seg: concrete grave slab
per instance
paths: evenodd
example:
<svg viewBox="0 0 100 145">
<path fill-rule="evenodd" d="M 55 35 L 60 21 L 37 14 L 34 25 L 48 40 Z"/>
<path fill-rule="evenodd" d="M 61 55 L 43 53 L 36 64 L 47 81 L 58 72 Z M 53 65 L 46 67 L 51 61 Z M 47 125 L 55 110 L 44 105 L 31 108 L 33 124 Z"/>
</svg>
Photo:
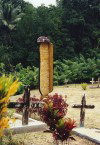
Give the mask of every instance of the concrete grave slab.
<svg viewBox="0 0 100 145">
<path fill-rule="evenodd" d="M 92 129 L 81 127 L 79 128 L 77 128 L 73 129 L 73 132 L 77 135 L 81 137 L 83 137 L 94 142 L 98 144 L 100 144 L 100 129 Z"/>
<path fill-rule="evenodd" d="M 5 133 L 6 135 L 8 131 L 9 132 L 11 130 L 13 134 L 27 133 L 31 132 L 44 131 L 48 129 L 47 125 L 41 121 L 39 121 L 29 118 L 29 122 L 28 125 L 22 125 L 22 116 L 16 113 L 15 113 L 14 117 L 16 117 L 17 118 L 14 123 L 10 122 L 10 128 L 5 131 Z"/>
</svg>

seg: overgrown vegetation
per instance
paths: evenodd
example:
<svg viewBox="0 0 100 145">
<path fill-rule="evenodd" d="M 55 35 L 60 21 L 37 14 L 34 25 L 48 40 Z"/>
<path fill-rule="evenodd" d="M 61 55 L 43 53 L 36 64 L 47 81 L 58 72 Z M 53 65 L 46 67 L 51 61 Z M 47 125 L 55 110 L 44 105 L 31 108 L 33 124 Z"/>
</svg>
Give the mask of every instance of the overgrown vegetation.
<svg viewBox="0 0 100 145">
<path fill-rule="evenodd" d="M 23 88 L 23 85 L 30 85 L 32 89 L 38 87 L 39 63 L 39 54 L 37 42 L 37 38 L 42 35 L 48 36 L 54 44 L 54 85 L 62 85 L 66 83 L 88 82 L 93 76 L 95 79 L 100 76 L 100 50 L 100 40 L 99 36 L 100 32 L 99 27 L 99 15 L 100 17 L 99 8 L 100 5 L 99 0 L 68 0 L 70 1 L 62 0 L 57 0 L 57 6 L 52 6 L 46 7 L 42 5 L 36 8 L 30 4 L 25 2 L 22 0 L 0 0 L 0 74 L 12 74 L 22 82 L 19 92 L 22 92 Z"/>
<path fill-rule="evenodd" d="M 71 83 L 76 83 L 89 82 L 93 76 L 95 78 L 99 77 L 100 73 L 100 68 L 99 63 L 100 65 L 100 60 L 98 59 L 89 59 L 91 58 L 85 59 L 85 58 L 81 56 L 79 59 L 77 58 L 73 60 L 65 60 L 65 58 L 62 62 L 57 60 L 54 64 L 54 84 L 57 85 L 62 85 L 66 83 L 66 82 Z"/>
<path fill-rule="evenodd" d="M 88 58 L 87 60 L 82 56 L 81 55 L 80 59 L 68 60 L 63 59 L 63 61 L 58 60 L 54 62 L 54 85 L 63 85 L 67 83 L 79 83 L 86 82 L 88 83 L 91 79 L 93 77 L 97 79 L 99 77 L 100 71 L 100 60 L 98 59 L 92 59 Z M 18 78 L 20 82 L 22 82 L 19 89 L 18 93 L 22 93 L 24 88 L 24 85 L 28 85 L 32 88 L 30 89 L 38 88 L 39 86 L 39 68 L 35 67 L 29 67 L 29 66 L 25 68 L 21 65 L 21 63 L 16 65 L 15 67 L 13 66 L 11 66 L 10 73 L 8 73 L 10 72 L 5 70 L 9 68 L 2 63 L 0 65 L 0 73 L 2 74 L 6 73 L 7 75 L 12 74 L 17 80 Z"/>
</svg>

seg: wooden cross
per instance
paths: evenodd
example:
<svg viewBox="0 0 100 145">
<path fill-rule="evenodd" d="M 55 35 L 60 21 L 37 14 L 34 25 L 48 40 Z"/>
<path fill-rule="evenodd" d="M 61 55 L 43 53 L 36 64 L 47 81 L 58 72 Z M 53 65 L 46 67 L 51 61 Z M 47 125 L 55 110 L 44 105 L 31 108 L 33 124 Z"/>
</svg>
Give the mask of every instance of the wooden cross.
<svg viewBox="0 0 100 145">
<path fill-rule="evenodd" d="M 27 125 L 28 123 L 29 115 L 29 111 L 28 111 L 31 104 L 32 109 L 33 108 L 37 108 L 41 107 L 42 102 L 36 102 L 36 101 L 32 103 L 30 103 L 30 90 L 29 86 L 25 86 L 24 89 L 25 87 L 25 91 L 23 97 L 23 101 L 24 99 L 23 103 L 15 102 L 11 102 L 8 104 L 8 108 L 18 108 L 23 110 L 22 119 L 22 125 Z"/>
<path fill-rule="evenodd" d="M 23 96 L 23 100 L 24 104 L 23 111 L 22 121 L 22 125 L 27 125 L 28 123 L 28 117 L 29 119 L 28 115 L 29 117 L 29 111 L 28 111 L 30 104 L 30 88 L 26 86 L 25 87 L 25 92 Z"/>
<path fill-rule="evenodd" d="M 80 127 L 84 127 L 85 114 L 85 110 L 86 108 L 91 109 L 92 109 L 96 106 L 92 105 L 86 105 L 86 102 L 85 93 L 83 97 L 82 96 L 81 104 L 75 104 L 71 107 L 76 108 L 80 108 L 81 109 L 80 112 Z"/>
<path fill-rule="evenodd" d="M 98 84 L 97 88 L 99 88 L 100 86 L 100 78 L 98 78 L 98 81 L 96 81 Z"/>
</svg>

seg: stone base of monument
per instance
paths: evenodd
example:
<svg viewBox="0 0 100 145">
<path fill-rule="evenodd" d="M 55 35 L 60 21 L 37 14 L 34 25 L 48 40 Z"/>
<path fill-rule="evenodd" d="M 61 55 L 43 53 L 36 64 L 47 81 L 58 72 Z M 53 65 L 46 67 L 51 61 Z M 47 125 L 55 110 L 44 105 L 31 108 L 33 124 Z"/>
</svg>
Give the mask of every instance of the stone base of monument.
<svg viewBox="0 0 100 145">
<path fill-rule="evenodd" d="M 77 135 L 81 137 L 83 137 L 91 141 L 97 143 L 95 144 L 100 144 L 100 129 L 92 129 L 81 127 L 79 128 L 77 128 L 73 129 L 73 132 Z"/>
<path fill-rule="evenodd" d="M 29 118 L 29 122 L 28 125 L 22 125 L 22 116 L 18 114 L 15 114 L 14 117 L 17 118 L 14 122 L 10 122 L 10 128 L 6 130 L 5 129 L 5 134 L 6 134 L 10 131 L 12 131 L 12 134 L 16 134 L 27 133 L 31 132 L 44 131 L 48 129 L 47 125 L 44 123 L 40 121 L 39 121 Z"/>
</svg>

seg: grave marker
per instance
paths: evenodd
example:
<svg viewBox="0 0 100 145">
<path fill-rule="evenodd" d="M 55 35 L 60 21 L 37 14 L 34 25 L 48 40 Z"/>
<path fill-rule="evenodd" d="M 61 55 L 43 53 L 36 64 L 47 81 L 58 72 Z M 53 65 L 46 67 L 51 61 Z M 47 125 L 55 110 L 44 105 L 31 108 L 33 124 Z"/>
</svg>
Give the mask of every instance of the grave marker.
<svg viewBox="0 0 100 145">
<path fill-rule="evenodd" d="M 23 110 L 22 119 L 22 125 L 27 125 L 28 123 L 29 114 L 28 110 L 31 104 L 32 109 L 33 108 L 37 108 L 41 107 L 42 103 L 43 102 L 39 102 L 37 101 L 36 103 L 36 101 L 30 104 L 30 90 L 29 86 L 25 86 L 25 91 L 23 97 L 23 103 L 15 102 L 11 102 L 8 104 L 8 108 L 19 108 Z"/>
<path fill-rule="evenodd" d="M 47 37 L 43 36 L 42 36 L 38 38 L 37 41 L 40 45 L 40 50 L 39 48 L 40 52 L 40 85 L 39 89 L 42 96 L 42 98 L 47 97 L 49 93 L 53 90 L 53 45 Z"/>
<path fill-rule="evenodd" d="M 30 88 L 26 86 L 25 87 L 25 92 L 23 96 L 24 105 L 23 110 L 22 123 L 22 125 L 27 125 L 28 123 L 29 113 L 28 109 L 29 111 L 30 101 Z"/>
<path fill-rule="evenodd" d="M 81 104 L 75 104 L 71 107 L 76 108 L 80 108 L 81 109 L 80 112 L 80 127 L 84 127 L 85 115 L 85 109 L 92 109 L 96 106 L 92 105 L 86 105 L 86 100 L 85 93 L 83 97 L 82 96 Z"/>
<path fill-rule="evenodd" d="M 98 81 L 96 81 L 98 84 L 97 88 L 100 88 L 100 78 L 98 78 Z"/>
<path fill-rule="evenodd" d="M 92 80 L 90 81 L 92 84 L 92 88 L 93 86 L 93 85 L 95 82 L 93 77 Z"/>
<path fill-rule="evenodd" d="M 100 78 L 98 78 L 97 82 L 96 80 L 95 82 L 93 77 L 91 81 L 90 81 L 92 84 L 93 85 L 89 87 L 93 89 L 94 88 L 100 88 Z M 97 84 L 97 86 L 94 86 L 94 84 Z"/>
</svg>

